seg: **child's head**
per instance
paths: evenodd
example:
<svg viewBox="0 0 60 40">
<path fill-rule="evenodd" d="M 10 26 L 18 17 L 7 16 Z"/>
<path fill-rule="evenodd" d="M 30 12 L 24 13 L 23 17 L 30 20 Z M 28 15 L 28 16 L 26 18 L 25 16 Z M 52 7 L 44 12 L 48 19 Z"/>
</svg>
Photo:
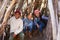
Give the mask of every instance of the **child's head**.
<svg viewBox="0 0 60 40">
<path fill-rule="evenodd" d="M 28 13 L 30 14 L 27 14 L 27 18 L 30 19 L 32 18 L 32 13 Z"/>
<path fill-rule="evenodd" d="M 40 15 L 40 11 L 38 9 L 34 11 L 34 15 L 37 17 L 41 16 Z"/>
<path fill-rule="evenodd" d="M 17 19 L 21 16 L 21 12 L 18 10 L 16 10 L 14 14 L 15 18 Z"/>
</svg>

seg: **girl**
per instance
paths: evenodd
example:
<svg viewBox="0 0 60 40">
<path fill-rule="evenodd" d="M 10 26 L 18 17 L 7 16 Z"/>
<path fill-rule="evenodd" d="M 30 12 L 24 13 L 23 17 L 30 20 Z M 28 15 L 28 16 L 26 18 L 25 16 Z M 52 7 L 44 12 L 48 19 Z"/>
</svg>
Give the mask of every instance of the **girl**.
<svg viewBox="0 0 60 40">
<path fill-rule="evenodd" d="M 44 26 L 45 26 L 41 19 L 42 19 L 41 16 L 40 11 L 38 9 L 34 11 L 34 28 L 33 26 L 34 30 L 38 29 L 41 33 L 42 31 Z"/>
</svg>

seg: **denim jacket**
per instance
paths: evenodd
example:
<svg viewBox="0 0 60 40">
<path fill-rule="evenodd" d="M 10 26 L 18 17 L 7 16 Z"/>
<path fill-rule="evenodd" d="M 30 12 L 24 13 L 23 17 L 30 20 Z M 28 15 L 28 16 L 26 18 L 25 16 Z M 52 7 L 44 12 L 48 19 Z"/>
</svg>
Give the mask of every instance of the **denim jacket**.
<svg viewBox="0 0 60 40">
<path fill-rule="evenodd" d="M 40 18 L 35 17 L 34 20 L 34 24 L 37 25 L 35 24 L 40 24 L 41 22 Z"/>
<path fill-rule="evenodd" d="M 29 18 L 26 18 L 23 20 L 25 28 L 27 26 L 32 26 L 33 25 L 33 21 L 28 19 Z"/>
</svg>

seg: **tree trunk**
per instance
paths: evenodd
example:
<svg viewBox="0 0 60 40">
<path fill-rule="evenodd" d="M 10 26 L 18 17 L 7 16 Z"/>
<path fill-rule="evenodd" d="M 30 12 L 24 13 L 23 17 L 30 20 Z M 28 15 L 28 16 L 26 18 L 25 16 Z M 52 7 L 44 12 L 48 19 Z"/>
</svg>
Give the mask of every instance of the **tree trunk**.
<svg viewBox="0 0 60 40">
<path fill-rule="evenodd" d="M 52 25 L 52 30 L 53 36 L 53 40 L 56 40 L 56 23 L 55 19 L 56 21 L 55 16 L 53 7 L 53 3 L 52 0 L 48 0 L 48 6 L 50 13 Z"/>
</svg>

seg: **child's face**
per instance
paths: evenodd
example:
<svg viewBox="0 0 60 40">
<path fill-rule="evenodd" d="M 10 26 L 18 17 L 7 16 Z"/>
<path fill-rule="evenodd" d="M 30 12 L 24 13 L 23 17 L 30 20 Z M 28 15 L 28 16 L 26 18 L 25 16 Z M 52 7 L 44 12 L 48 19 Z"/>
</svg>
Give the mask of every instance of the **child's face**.
<svg viewBox="0 0 60 40">
<path fill-rule="evenodd" d="M 34 12 L 35 16 L 39 17 L 40 15 L 40 11 L 39 10 L 35 10 Z"/>
<path fill-rule="evenodd" d="M 40 14 L 38 13 L 36 13 L 35 16 L 39 17 Z"/>
<path fill-rule="evenodd" d="M 18 19 L 20 16 L 20 14 L 18 13 L 16 13 L 14 14 L 16 19 Z"/>
<path fill-rule="evenodd" d="M 28 19 L 31 19 L 32 18 L 32 14 L 29 14 L 28 17 Z"/>
</svg>

